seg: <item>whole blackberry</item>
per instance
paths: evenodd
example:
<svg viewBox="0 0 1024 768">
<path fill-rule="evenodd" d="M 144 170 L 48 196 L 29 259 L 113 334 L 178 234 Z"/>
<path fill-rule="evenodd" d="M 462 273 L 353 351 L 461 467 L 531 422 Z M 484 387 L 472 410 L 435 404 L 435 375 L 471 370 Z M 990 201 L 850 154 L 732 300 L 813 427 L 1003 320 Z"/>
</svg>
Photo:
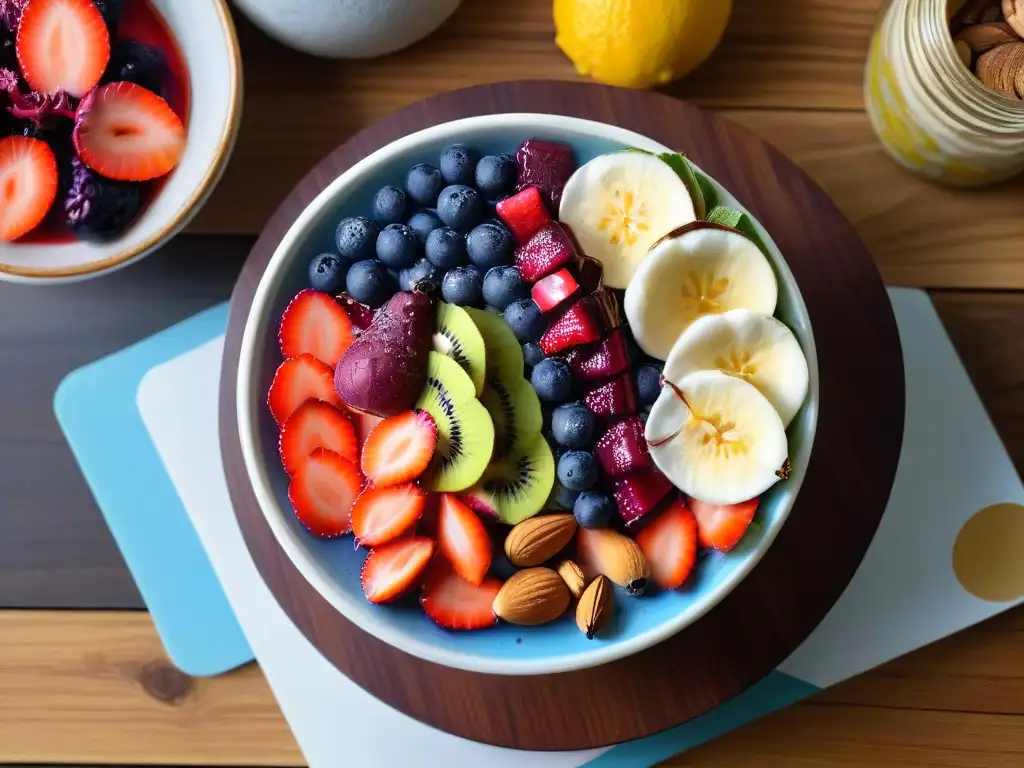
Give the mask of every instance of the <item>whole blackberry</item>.
<svg viewBox="0 0 1024 768">
<path fill-rule="evenodd" d="M 92 172 L 76 155 L 71 160 L 71 184 L 64 201 L 65 218 L 68 225 L 81 240 L 98 241 L 112 239 L 121 233 L 139 212 L 142 201 L 142 187 L 139 183 L 112 181 Z"/>
</svg>

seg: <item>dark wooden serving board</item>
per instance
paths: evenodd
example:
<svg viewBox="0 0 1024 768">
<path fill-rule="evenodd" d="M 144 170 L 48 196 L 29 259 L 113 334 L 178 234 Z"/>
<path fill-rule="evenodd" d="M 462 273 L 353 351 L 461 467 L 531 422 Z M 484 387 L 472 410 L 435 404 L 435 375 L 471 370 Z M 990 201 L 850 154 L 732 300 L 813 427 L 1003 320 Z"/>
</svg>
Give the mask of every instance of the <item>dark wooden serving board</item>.
<svg viewBox="0 0 1024 768">
<path fill-rule="evenodd" d="M 597 85 L 528 81 L 481 86 L 435 96 L 397 112 L 351 138 L 311 171 L 276 211 L 254 247 L 234 290 L 223 364 L 220 409 L 221 448 L 235 510 L 253 559 L 281 606 L 311 642 L 346 675 L 386 703 L 428 724 L 469 739 L 520 749 L 554 750 L 596 747 L 647 736 L 703 714 L 748 688 L 783 661 L 821 621 L 853 576 L 875 532 L 889 496 L 900 452 L 904 415 L 904 381 L 898 331 L 882 280 L 853 227 L 804 172 L 745 128 L 670 97 Z M 510 677 L 469 673 L 418 660 L 368 635 L 337 613 L 302 577 L 279 548 L 256 503 L 241 457 L 235 414 L 235 383 L 242 332 L 258 281 L 285 231 L 319 192 L 352 164 L 397 138 L 431 125 L 473 115 L 510 112 L 558 113 L 623 126 L 688 154 L 757 217 L 785 255 L 808 307 L 818 351 L 821 396 L 818 430 L 806 478 L 792 513 L 772 547 L 749 576 L 707 616 L 664 643 L 637 655 L 592 669 L 547 676 Z"/>
</svg>

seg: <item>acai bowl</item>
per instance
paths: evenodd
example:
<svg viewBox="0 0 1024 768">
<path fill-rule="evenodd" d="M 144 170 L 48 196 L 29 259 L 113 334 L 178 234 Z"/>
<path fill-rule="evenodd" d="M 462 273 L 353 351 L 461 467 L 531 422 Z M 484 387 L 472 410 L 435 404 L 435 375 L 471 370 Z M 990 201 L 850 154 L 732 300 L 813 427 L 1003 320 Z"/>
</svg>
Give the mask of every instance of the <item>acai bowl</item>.
<svg viewBox="0 0 1024 768">
<path fill-rule="evenodd" d="M 666 639 L 703 616 L 750 572 L 780 531 L 801 487 L 814 438 L 818 405 L 817 361 L 807 310 L 783 257 L 766 232 L 728 192 L 680 154 L 643 136 L 601 123 L 552 115 L 514 114 L 469 118 L 418 131 L 375 152 L 338 177 L 298 217 L 273 255 L 256 291 L 243 336 L 237 385 L 239 441 L 255 496 L 279 545 L 311 585 L 341 614 L 375 637 L 418 657 L 453 667 L 495 674 L 542 674 L 584 668 L 626 656 Z"/>
</svg>

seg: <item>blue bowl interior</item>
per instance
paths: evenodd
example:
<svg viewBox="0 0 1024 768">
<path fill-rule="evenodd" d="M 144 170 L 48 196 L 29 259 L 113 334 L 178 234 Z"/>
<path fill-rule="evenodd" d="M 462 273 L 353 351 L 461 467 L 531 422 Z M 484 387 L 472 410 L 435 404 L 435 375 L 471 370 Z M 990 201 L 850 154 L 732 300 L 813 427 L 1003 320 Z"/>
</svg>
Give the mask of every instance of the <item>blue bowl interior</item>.
<svg viewBox="0 0 1024 768">
<path fill-rule="evenodd" d="M 405 603 L 384 607 L 370 606 L 363 600 L 359 577 L 366 550 L 355 550 L 351 537 L 329 541 L 314 539 L 291 515 L 285 515 L 309 553 L 341 590 L 360 602 L 395 632 L 406 634 L 444 651 L 500 661 L 539 661 L 579 655 L 626 642 L 689 613 L 701 613 L 719 599 L 721 586 L 759 557 L 762 540 L 781 521 L 792 502 L 794 483 L 780 483 L 763 497 L 753 526 L 739 546 L 729 554 L 705 553 L 687 584 L 679 590 L 654 592 L 635 599 L 619 589 L 612 623 L 600 637 L 589 641 L 576 626 L 571 611 L 554 623 L 531 629 L 502 623 L 486 631 L 455 633 L 438 628 L 421 611 L 414 597 Z M 269 305 L 272 314 L 269 326 L 272 330 L 291 297 L 307 285 L 306 268 L 310 258 L 320 252 L 333 250 L 335 223 L 347 215 L 370 215 L 373 193 L 385 183 L 403 187 L 405 171 L 416 162 L 435 163 L 444 141 L 382 164 L 370 183 L 351 192 L 304 235 L 298 250 L 299 255 L 288 268 Z M 287 477 L 276 460 L 278 431 L 265 406 L 259 409 L 259 436 L 263 456 L 273 465 L 268 470 L 281 510 L 292 510 L 287 497 Z M 810 329 L 798 307 L 803 305 L 793 287 L 780 274 L 778 316 L 792 328 L 807 352 L 813 348 Z M 563 131 L 549 136 L 533 130 L 528 136 L 572 143 L 580 165 L 598 155 L 627 146 L 619 143 L 583 135 L 566 136 Z M 464 138 L 485 153 L 506 152 L 513 154 L 526 135 L 519 131 L 494 129 Z M 280 358 L 274 333 L 266 333 L 259 359 L 257 393 L 267 392 Z M 813 432 L 813 411 L 806 404 L 788 429 L 794 466 L 809 447 L 804 438 Z M 736 205 L 730 195 L 719 187 L 722 203 Z"/>
</svg>

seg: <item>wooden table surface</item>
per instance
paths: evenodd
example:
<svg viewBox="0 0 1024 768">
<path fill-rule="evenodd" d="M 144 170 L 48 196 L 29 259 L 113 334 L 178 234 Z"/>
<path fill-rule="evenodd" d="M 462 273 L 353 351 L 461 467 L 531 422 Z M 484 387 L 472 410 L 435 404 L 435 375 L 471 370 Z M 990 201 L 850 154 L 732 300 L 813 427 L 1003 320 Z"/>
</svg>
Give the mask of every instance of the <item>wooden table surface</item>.
<svg viewBox="0 0 1024 768">
<path fill-rule="evenodd" d="M 482 82 L 526 77 L 576 79 L 571 66 L 553 45 L 549 0 L 469 0 L 436 35 L 404 52 L 369 62 L 324 62 L 281 49 L 240 19 L 247 88 L 242 131 L 232 162 L 217 192 L 186 234 L 146 261 L 98 281 L 41 290 L 0 284 L 0 763 L 291 766 L 304 762 L 259 669 L 254 665 L 214 679 L 189 679 L 168 664 L 141 600 L 53 417 L 52 394 L 65 373 L 227 298 L 255 233 L 280 199 L 317 160 L 352 133 L 393 110 L 432 93 Z M 887 160 L 867 125 L 860 89 L 867 44 L 883 0 L 739 0 L 723 46 L 705 66 L 668 90 L 744 123 L 797 161 L 828 191 L 862 234 L 888 284 L 927 287 L 1018 470 L 1024 462 L 1024 178 L 984 191 L 950 191 L 913 179 Z M 886 665 L 666 763 L 678 766 L 940 766 L 982 768 L 1024 765 L 1024 610 L 1015 610 Z"/>
</svg>

